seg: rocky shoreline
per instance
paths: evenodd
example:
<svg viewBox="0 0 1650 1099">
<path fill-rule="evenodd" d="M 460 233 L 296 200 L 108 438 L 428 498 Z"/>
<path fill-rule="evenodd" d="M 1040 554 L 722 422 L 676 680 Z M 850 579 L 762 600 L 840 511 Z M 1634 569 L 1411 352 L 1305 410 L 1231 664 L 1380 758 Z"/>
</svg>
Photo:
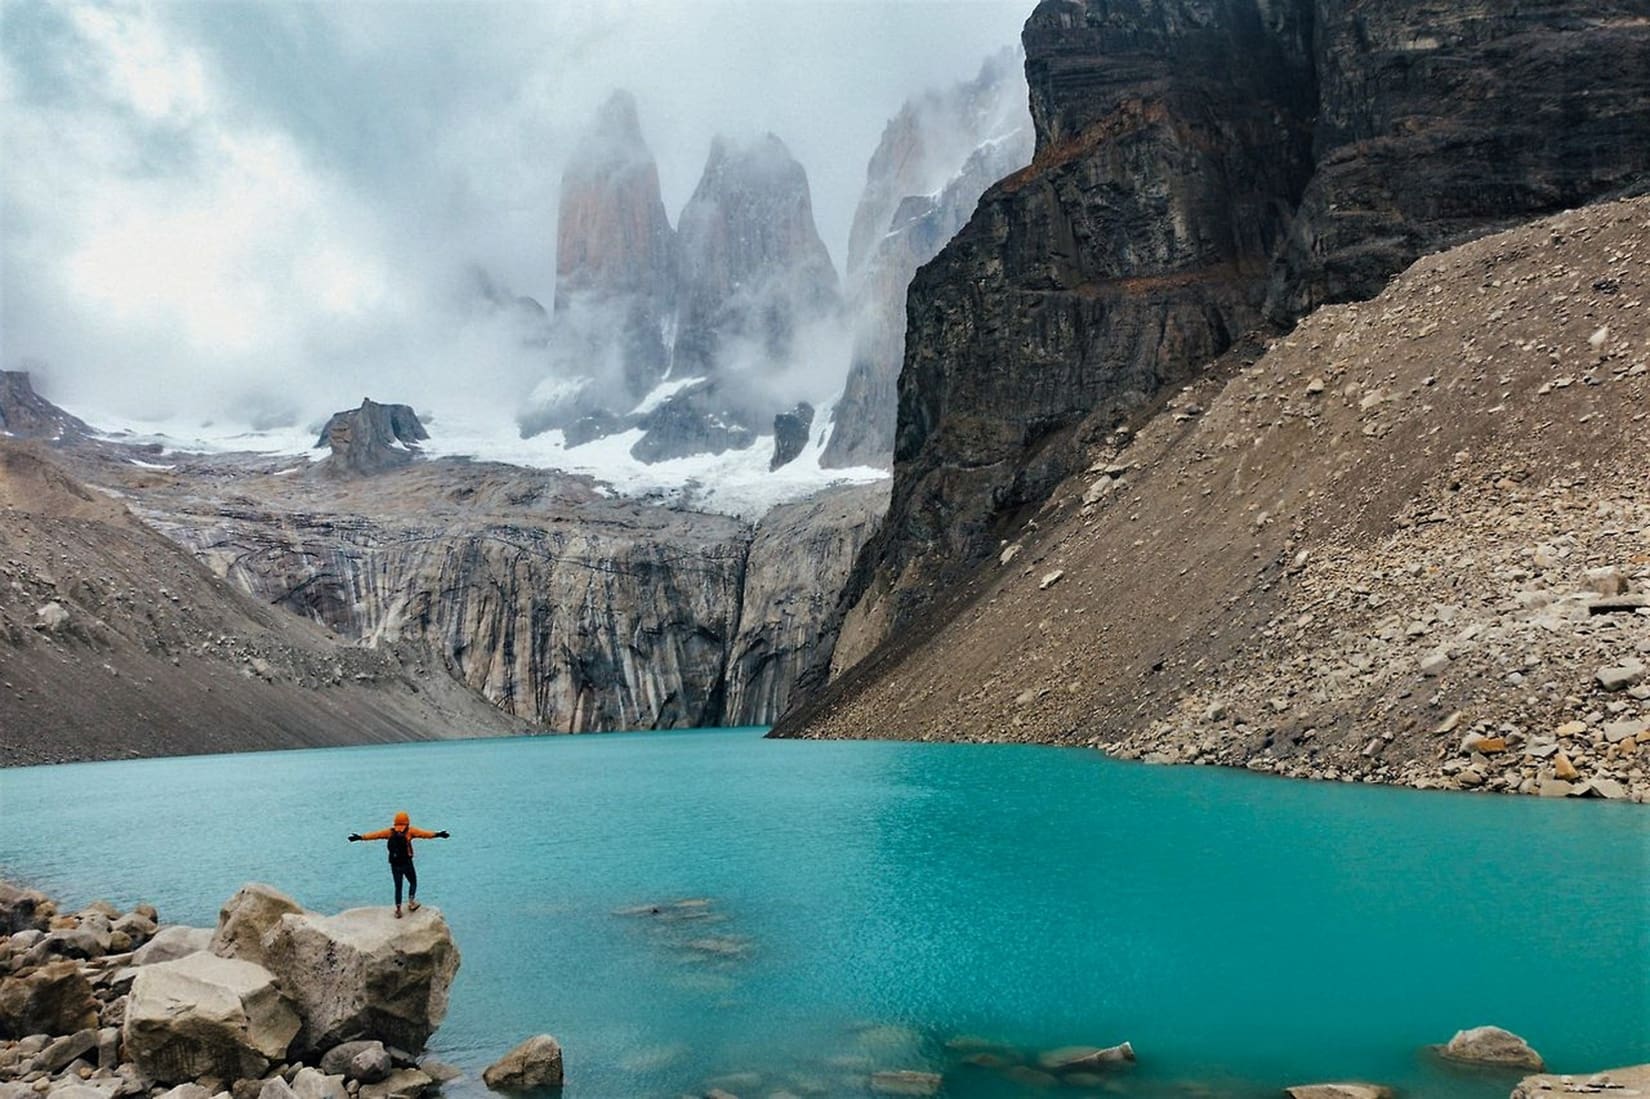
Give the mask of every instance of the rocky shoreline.
<svg viewBox="0 0 1650 1099">
<path fill-rule="evenodd" d="M 69 914 L 40 892 L 0 882 L 0 1099 L 438 1099 L 443 1087 L 467 1075 L 425 1052 L 426 1042 L 444 1018 L 460 952 L 440 911 L 426 906 L 398 921 L 387 908 L 359 908 L 328 917 L 311 911 L 269 886 L 250 882 L 224 904 L 214 929 L 162 924 L 154 907 L 143 903 L 125 912 L 102 900 Z M 881 1067 L 872 1059 L 831 1058 L 847 1075 L 777 1087 L 756 1073 L 717 1077 L 696 1093 L 706 1099 L 800 1099 L 804 1095 L 941 1096 L 952 1073 L 990 1073 L 1009 1085 L 1031 1090 L 1118 1091 L 1137 1054 L 1131 1042 L 1030 1051 L 965 1034 L 945 1041 L 946 1069 Z M 1494 1026 L 1466 1029 L 1423 1054 L 1469 1068 L 1523 1077 L 1510 1099 L 1557 1094 L 1650 1095 L 1650 1064 L 1579 1076 L 1546 1074 L 1543 1058 L 1521 1038 Z M 563 1049 L 554 1037 L 541 1033 L 521 1043 L 480 1074 L 486 1088 L 505 1093 L 559 1092 L 564 1082 Z M 714 902 L 699 898 L 631 908 L 614 913 L 692 929 Z M 1287 1087 L 1290 1099 L 1393 1099 L 1394 1089 L 1377 1083 L 1337 1082 Z M 903 1029 L 867 1024 L 861 1047 L 888 1046 L 884 1033 Z"/>
<path fill-rule="evenodd" d="M 311 912 L 269 886 L 249 883 L 224 904 L 215 929 L 162 924 L 153 906 L 139 905 L 126 913 L 102 900 L 69 914 L 41 893 L 0 883 L 0 1099 L 425 1099 L 464 1073 L 426 1054 L 425 1043 L 444 1017 L 460 953 L 439 910 L 426 906 L 399 921 L 385 908 L 356 908 L 330 917 Z M 561 1055 L 553 1040 L 540 1035 L 487 1070 L 487 1086 L 509 1091 L 561 1084 Z"/>
</svg>

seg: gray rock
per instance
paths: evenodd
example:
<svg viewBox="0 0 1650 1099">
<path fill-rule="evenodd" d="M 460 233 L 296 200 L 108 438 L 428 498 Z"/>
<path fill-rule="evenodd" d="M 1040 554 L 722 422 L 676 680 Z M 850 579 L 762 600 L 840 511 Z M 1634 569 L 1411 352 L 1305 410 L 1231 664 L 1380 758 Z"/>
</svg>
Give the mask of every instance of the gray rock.
<svg viewBox="0 0 1650 1099">
<path fill-rule="evenodd" d="M 348 1079 L 364 1084 L 374 1084 L 386 1080 L 394 1069 L 393 1059 L 381 1043 L 371 1042 L 351 1056 L 343 1075 Z"/>
<path fill-rule="evenodd" d="M 57 1039 L 45 1048 L 36 1059 L 37 1066 L 50 1074 L 60 1072 L 72 1062 L 98 1049 L 98 1030 L 88 1028 Z"/>
<path fill-rule="evenodd" d="M 1479 1064 L 1526 1068 L 1539 1072 L 1545 1068 L 1542 1058 L 1521 1038 L 1501 1028 L 1490 1026 L 1481 1026 L 1458 1032 L 1441 1050 L 1443 1056 L 1452 1060 Z"/>
<path fill-rule="evenodd" d="M 558 1041 L 547 1033 L 528 1038 L 483 1071 L 483 1080 L 488 1088 L 501 1091 L 528 1091 L 541 1088 L 562 1086 L 564 1076 L 563 1053 Z"/>
<path fill-rule="evenodd" d="M 1629 659 L 1618 665 L 1600 667 L 1594 675 L 1599 687 L 1608 692 L 1618 692 L 1634 686 L 1645 680 L 1647 666 L 1635 659 Z"/>
<path fill-rule="evenodd" d="M 212 1099 L 212 1093 L 197 1083 L 191 1082 L 177 1085 L 156 1097 L 156 1099 Z"/>
<path fill-rule="evenodd" d="M 53 601 L 45 604 L 37 609 L 36 613 L 35 628 L 44 632 L 55 633 L 64 629 L 70 624 L 70 615 L 68 610 L 60 603 Z"/>
<path fill-rule="evenodd" d="M 214 933 L 212 929 L 191 927 L 182 925 L 171 925 L 157 931 L 151 939 L 135 951 L 132 960 L 134 967 L 175 960 L 193 953 L 211 949 Z"/>
<path fill-rule="evenodd" d="M 97 1037 L 97 1061 L 99 1069 L 112 1071 L 120 1064 L 119 1052 L 120 1033 L 118 1027 L 106 1026 L 99 1029 Z"/>
<path fill-rule="evenodd" d="M 359 1076 L 355 1075 L 352 1064 L 359 1054 L 372 1050 L 382 1054 L 383 1074 L 387 1075 L 391 1065 L 390 1058 L 382 1043 L 376 1040 L 355 1040 L 341 1043 L 326 1051 L 320 1059 L 321 1072 L 331 1075 L 343 1075 L 352 1080 L 358 1080 Z M 363 1062 L 363 1066 L 376 1062 L 377 1058 Z"/>
<path fill-rule="evenodd" d="M 1392 1099 L 1395 1093 L 1387 1086 L 1364 1083 L 1331 1083 L 1295 1086 L 1286 1089 L 1286 1094 L 1292 1099 Z"/>
<path fill-rule="evenodd" d="M 123 1035 L 127 1056 L 144 1072 L 160 1083 L 179 1083 L 211 1075 L 233 1080 L 255 1078 L 284 1056 L 301 1022 L 269 971 L 255 964 L 203 952 L 139 968 L 129 999 Z"/>
<path fill-rule="evenodd" d="M 348 1094 L 343 1074 L 326 1074 L 319 1070 L 307 1066 L 298 1070 L 291 1082 L 292 1089 L 298 1099 L 347 1099 Z"/>
<path fill-rule="evenodd" d="M 381 404 L 365 398 L 359 408 L 335 413 L 324 427 L 315 446 L 330 446 L 331 453 L 322 468 L 332 475 L 370 474 L 410 463 L 419 451 L 419 444 L 430 437 L 410 406 L 398 404 Z"/>
<path fill-rule="evenodd" d="M 427 1074 L 415 1068 L 398 1068 L 380 1082 L 362 1085 L 359 1090 L 359 1099 L 418 1099 L 432 1088 L 434 1081 Z"/>
<path fill-rule="evenodd" d="M 266 938 L 273 933 L 283 916 L 304 911 L 296 901 L 270 886 L 257 882 L 244 884 L 221 908 L 217 925 L 211 940 L 211 950 L 215 955 L 265 965 Z"/>
<path fill-rule="evenodd" d="M 389 908 L 357 908 L 329 917 L 308 913 L 285 914 L 266 940 L 266 960 L 297 1005 L 304 1022 L 295 1048 L 300 1052 L 326 1051 L 341 1042 L 371 1037 L 409 1049 L 421 1049 L 446 1014 L 450 985 L 459 965 L 459 951 L 439 910 L 427 905 L 403 919 L 396 919 Z"/>
<path fill-rule="evenodd" d="M 283 1077 L 277 1076 L 265 1082 L 258 1092 L 258 1099 L 297 1099 L 296 1093 Z"/>
</svg>

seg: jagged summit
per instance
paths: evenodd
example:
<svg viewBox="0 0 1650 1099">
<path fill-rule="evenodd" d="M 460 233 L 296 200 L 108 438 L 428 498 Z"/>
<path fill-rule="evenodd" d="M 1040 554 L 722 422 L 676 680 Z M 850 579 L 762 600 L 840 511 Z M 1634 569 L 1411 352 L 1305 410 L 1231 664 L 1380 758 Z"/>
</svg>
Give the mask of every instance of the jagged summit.
<svg viewBox="0 0 1650 1099">
<path fill-rule="evenodd" d="M 332 454 L 321 464 L 324 471 L 334 474 L 370 474 L 410 463 L 418 453 L 420 443 L 430 438 L 412 407 L 401 404 L 382 404 L 364 398 L 360 408 L 337 412 L 327 422 L 314 446 L 329 446 Z"/>
</svg>

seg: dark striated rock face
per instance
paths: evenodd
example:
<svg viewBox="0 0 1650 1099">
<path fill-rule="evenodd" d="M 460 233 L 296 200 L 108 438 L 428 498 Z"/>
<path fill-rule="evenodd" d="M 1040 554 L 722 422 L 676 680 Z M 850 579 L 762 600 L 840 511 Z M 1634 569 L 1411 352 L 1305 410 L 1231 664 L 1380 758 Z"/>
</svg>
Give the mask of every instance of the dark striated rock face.
<svg viewBox="0 0 1650 1099">
<path fill-rule="evenodd" d="M 1277 259 L 1267 311 L 1276 321 L 1293 322 L 1319 304 L 1369 298 L 1418 256 L 1487 229 L 1507 227 L 1536 215 L 1643 188 L 1650 157 L 1650 5 L 1641 0 L 1542 0 L 1517 4 L 1421 0 L 1373 4 L 1317 0 L 1314 33 L 1318 104 L 1314 144 L 1316 170 Z"/>
<path fill-rule="evenodd" d="M 775 470 L 794 460 L 806 446 L 815 413 L 813 406 L 806 402 L 801 402 L 790 410 L 777 414 L 773 420 L 774 452 L 769 465 L 770 470 Z"/>
<path fill-rule="evenodd" d="M 315 445 L 331 447 L 331 454 L 320 466 L 329 475 L 376 473 L 410 463 L 418 452 L 418 444 L 428 439 L 429 435 L 412 409 L 402 404 L 381 404 L 365 398 L 359 408 L 335 413 L 324 426 Z"/>
<path fill-rule="evenodd" d="M 1018 51 L 1008 50 L 988 60 L 974 80 L 911 100 L 888 125 L 867 169 L 867 180 L 852 226 L 847 266 L 849 312 L 854 319 L 852 360 L 843 395 L 835 407 L 831 434 L 821 461 L 826 466 L 890 465 L 894 439 L 896 391 L 906 332 L 906 292 L 913 276 L 965 224 L 983 192 L 995 181 L 1024 166 L 1031 156 L 1032 135 Z"/>
<path fill-rule="evenodd" d="M 41 397 L 34 391 L 29 373 L 25 371 L 0 371 L 0 434 L 17 438 L 56 441 L 72 441 L 92 435 L 92 429 L 85 423 Z"/>
<path fill-rule="evenodd" d="M 1590 0 L 1512 5 L 1484 2 L 1309 0 L 1044 0 L 1026 23 L 1023 39 L 1037 145 L 1033 165 L 988 190 L 965 229 L 917 275 L 910 289 L 889 517 L 855 567 L 845 598 L 842 636 L 850 662 L 908 620 L 935 589 L 993 549 L 1002 523 L 1015 509 L 1038 502 L 1083 460 L 1088 440 L 1270 319 L 1288 321 L 1319 301 L 1367 295 L 1422 252 L 1452 237 L 1645 184 L 1650 155 L 1650 10 L 1642 0 Z"/>
</svg>

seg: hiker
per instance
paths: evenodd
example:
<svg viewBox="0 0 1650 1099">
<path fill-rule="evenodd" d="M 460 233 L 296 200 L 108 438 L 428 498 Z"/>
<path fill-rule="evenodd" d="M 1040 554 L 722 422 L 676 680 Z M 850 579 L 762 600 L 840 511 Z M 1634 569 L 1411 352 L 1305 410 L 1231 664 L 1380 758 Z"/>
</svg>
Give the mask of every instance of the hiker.
<svg viewBox="0 0 1650 1099">
<path fill-rule="evenodd" d="M 395 918 L 402 918 L 402 900 L 403 878 L 407 885 L 408 911 L 416 911 L 421 907 L 416 899 L 417 879 L 414 863 L 413 839 L 451 838 L 447 830 L 429 831 L 411 827 L 409 813 L 403 810 L 396 813 L 392 827 L 364 834 L 352 833 L 347 837 L 350 842 L 387 840 L 389 865 L 394 879 Z"/>
</svg>

